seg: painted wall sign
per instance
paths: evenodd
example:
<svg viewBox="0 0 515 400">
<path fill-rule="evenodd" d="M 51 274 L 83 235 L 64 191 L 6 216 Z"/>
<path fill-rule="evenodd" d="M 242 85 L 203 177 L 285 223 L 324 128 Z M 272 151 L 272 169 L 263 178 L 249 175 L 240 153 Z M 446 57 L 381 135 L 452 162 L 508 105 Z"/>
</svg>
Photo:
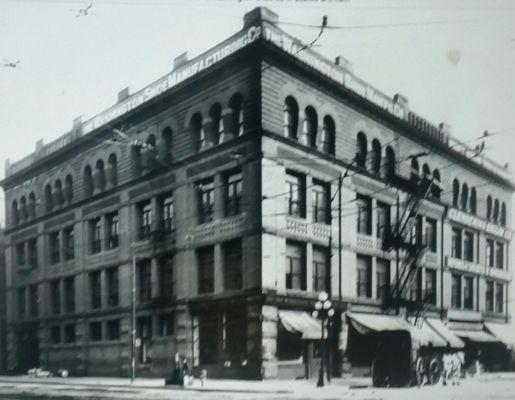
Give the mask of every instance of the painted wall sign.
<svg viewBox="0 0 515 400">
<path fill-rule="evenodd" d="M 502 238 L 506 240 L 511 240 L 512 236 L 512 232 L 505 228 L 485 220 L 453 208 L 448 210 L 448 218 L 453 221 L 460 223 L 485 232 L 492 235 Z"/>
</svg>

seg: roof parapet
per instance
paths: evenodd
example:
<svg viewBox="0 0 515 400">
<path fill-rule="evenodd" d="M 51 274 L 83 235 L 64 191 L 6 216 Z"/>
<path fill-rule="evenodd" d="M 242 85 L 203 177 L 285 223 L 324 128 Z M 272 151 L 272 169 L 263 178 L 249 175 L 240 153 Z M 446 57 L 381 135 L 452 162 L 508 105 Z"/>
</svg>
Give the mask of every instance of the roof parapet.
<svg viewBox="0 0 515 400">
<path fill-rule="evenodd" d="M 279 15 L 266 7 L 257 7 L 252 10 L 244 15 L 244 28 L 254 25 L 259 24 L 263 21 L 276 25 L 279 21 Z"/>
</svg>

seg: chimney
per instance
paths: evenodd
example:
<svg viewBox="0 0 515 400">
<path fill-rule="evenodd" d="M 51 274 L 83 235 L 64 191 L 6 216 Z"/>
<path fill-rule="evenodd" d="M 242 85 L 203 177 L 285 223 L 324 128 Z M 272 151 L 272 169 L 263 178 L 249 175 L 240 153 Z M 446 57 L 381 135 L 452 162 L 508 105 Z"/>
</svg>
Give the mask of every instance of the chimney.
<svg viewBox="0 0 515 400">
<path fill-rule="evenodd" d="M 175 58 L 173 62 L 173 68 L 174 70 L 179 68 L 184 65 L 188 62 L 188 56 L 186 51 Z"/>
<path fill-rule="evenodd" d="M 395 94 L 393 99 L 395 103 L 396 103 L 407 109 L 408 107 L 408 98 L 403 95 L 399 93 Z"/>
<path fill-rule="evenodd" d="M 74 118 L 72 125 L 72 134 L 75 136 L 80 136 L 82 133 L 82 116 L 77 116 L 79 117 Z"/>
<path fill-rule="evenodd" d="M 265 21 L 275 25 L 279 22 L 279 16 L 273 11 L 266 7 L 257 7 L 252 10 L 244 15 L 244 28 L 254 25 L 259 24 L 263 21 Z"/>
<path fill-rule="evenodd" d="M 129 87 L 125 87 L 125 88 L 118 92 L 117 98 L 117 102 L 119 103 L 123 101 L 129 97 L 130 95 L 130 91 Z"/>
<path fill-rule="evenodd" d="M 442 136 L 442 141 L 447 144 L 448 144 L 450 135 L 451 133 L 451 129 L 450 125 L 444 122 L 441 122 L 438 126 L 440 132 Z"/>
<path fill-rule="evenodd" d="M 353 67 L 351 61 L 344 57 L 340 55 L 336 57 L 334 63 L 336 64 L 334 65 L 340 66 L 349 71 L 352 71 Z"/>
</svg>

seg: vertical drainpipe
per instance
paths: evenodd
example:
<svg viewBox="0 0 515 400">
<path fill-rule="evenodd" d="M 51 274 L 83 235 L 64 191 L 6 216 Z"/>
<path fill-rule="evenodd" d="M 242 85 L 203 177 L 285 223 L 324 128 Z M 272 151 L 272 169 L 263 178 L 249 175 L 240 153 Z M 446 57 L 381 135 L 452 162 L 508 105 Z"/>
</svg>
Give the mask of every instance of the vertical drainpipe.
<svg viewBox="0 0 515 400">
<path fill-rule="evenodd" d="M 448 206 L 445 206 L 444 212 L 442 213 L 441 220 L 441 226 L 440 249 L 440 273 L 441 271 L 440 280 L 440 318 L 443 319 L 444 315 L 444 222 L 448 212 Z"/>
</svg>

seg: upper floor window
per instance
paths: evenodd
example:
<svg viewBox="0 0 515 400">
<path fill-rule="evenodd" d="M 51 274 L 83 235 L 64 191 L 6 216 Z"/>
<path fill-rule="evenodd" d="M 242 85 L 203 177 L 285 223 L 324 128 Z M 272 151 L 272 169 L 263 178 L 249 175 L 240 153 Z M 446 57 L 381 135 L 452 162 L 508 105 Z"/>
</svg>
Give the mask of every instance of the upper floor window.
<svg viewBox="0 0 515 400">
<path fill-rule="evenodd" d="M 38 264 L 38 253 L 37 242 L 37 238 L 33 238 L 28 241 L 28 263 L 31 268 L 37 268 Z"/>
<path fill-rule="evenodd" d="M 334 121 L 332 117 L 328 115 L 326 115 L 323 120 L 322 133 L 320 141 L 320 150 L 323 152 L 334 155 L 335 153 L 335 125 Z"/>
<path fill-rule="evenodd" d="M 72 176 L 69 174 L 65 177 L 64 192 L 64 198 L 67 204 L 71 204 L 73 197 L 73 180 Z"/>
<path fill-rule="evenodd" d="M 476 214 L 477 210 L 477 199 L 476 188 L 474 187 L 472 187 L 470 191 L 469 207 L 470 213 L 475 214 Z"/>
<path fill-rule="evenodd" d="M 60 262 L 60 242 L 59 231 L 57 231 L 49 234 L 49 243 L 50 257 L 50 261 L 53 265 Z"/>
<path fill-rule="evenodd" d="M 226 175 L 225 178 L 225 215 L 228 216 L 236 215 L 241 212 L 242 194 L 242 172 L 235 172 Z"/>
<path fill-rule="evenodd" d="M 198 270 L 198 294 L 208 293 L 212 293 L 214 290 L 214 246 L 207 246 L 209 247 L 204 247 L 197 250 Z"/>
<path fill-rule="evenodd" d="M 28 216 L 30 219 L 35 218 L 36 214 L 36 198 L 34 192 L 32 192 L 29 194 L 28 203 Z"/>
<path fill-rule="evenodd" d="M 452 244 L 451 253 L 453 258 L 461 259 L 462 255 L 462 233 L 461 229 L 457 228 L 452 228 Z"/>
<path fill-rule="evenodd" d="M 224 276 L 224 290 L 234 290 L 242 288 L 242 241 L 238 239 L 236 240 L 230 241 L 223 244 L 223 254 Z"/>
<path fill-rule="evenodd" d="M 64 202 L 64 198 L 62 185 L 61 180 L 57 179 L 54 185 L 54 204 L 58 206 L 62 206 Z"/>
<path fill-rule="evenodd" d="M 372 261 L 371 257 L 367 256 L 358 255 L 357 258 L 357 296 L 361 297 L 372 298 Z"/>
<path fill-rule="evenodd" d="M 486 212 L 486 217 L 489 221 L 492 217 L 492 198 L 489 194 L 487 197 L 486 205 L 487 203 Z"/>
<path fill-rule="evenodd" d="M 487 239 L 486 242 L 486 261 L 488 266 L 490 267 L 494 267 L 494 261 L 495 257 L 494 248 L 494 241 L 491 239 Z"/>
<path fill-rule="evenodd" d="M 118 182 L 118 167 L 117 158 L 116 154 L 113 153 L 109 155 L 108 160 L 108 167 L 109 183 L 111 187 L 113 187 L 117 186 Z"/>
<path fill-rule="evenodd" d="M 16 244 L 15 248 L 16 250 L 16 262 L 18 266 L 22 266 L 25 265 L 26 261 L 25 242 L 21 242 L 21 243 Z"/>
<path fill-rule="evenodd" d="M 458 308 L 458 309 L 462 307 L 462 286 L 461 275 L 456 274 L 452 274 L 451 281 L 451 307 L 454 308 Z"/>
<path fill-rule="evenodd" d="M 289 96 L 285 99 L 284 110 L 283 108 L 284 116 L 283 126 L 284 128 L 284 136 L 290 138 L 297 139 L 298 119 L 299 111 L 297 103 L 293 97 Z"/>
<path fill-rule="evenodd" d="M 63 231 L 63 250 L 65 262 L 66 261 L 74 259 L 75 254 L 74 237 L 74 228 L 75 227 L 71 226 L 66 228 Z"/>
<path fill-rule="evenodd" d="M 119 280 L 118 267 L 113 267 L 106 270 L 106 275 L 107 297 L 107 305 L 110 307 L 117 307 L 119 304 Z"/>
<path fill-rule="evenodd" d="M 366 167 L 367 149 L 367 140 L 365 135 L 363 132 L 359 132 L 357 136 L 357 144 L 356 155 L 355 157 L 357 166 L 362 167 Z"/>
<path fill-rule="evenodd" d="M 505 202 L 502 202 L 501 207 L 500 221 L 501 225 L 506 226 L 507 219 L 506 204 Z"/>
<path fill-rule="evenodd" d="M 214 182 L 212 178 L 200 182 L 196 186 L 197 195 L 198 201 L 198 208 L 199 222 L 204 223 L 212 221 L 214 218 Z"/>
<path fill-rule="evenodd" d="M 138 215 L 138 224 L 139 232 L 138 239 L 141 240 L 149 239 L 151 234 L 152 218 L 153 220 L 151 201 L 147 200 L 139 203 L 137 207 Z"/>
<path fill-rule="evenodd" d="M 54 280 L 50 282 L 50 292 L 51 308 L 52 314 L 56 315 L 60 313 L 61 309 L 60 304 L 61 306 L 60 285 L 60 281 L 58 280 Z"/>
<path fill-rule="evenodd" d="M 473 277 L 465 277 L 464 280 L 464 296 L 463 307 L 466 309 L 473 309 L 474 295 L 474 281 Z"/>
<path fill-rule="evenodd" d="M 53 210 L 54 206 L 54 201 L 52 192 L 52 188 L 50 184 L 47 184 L 45 187 L 45 208 L 46 212 L 50 212 Z"/>
<path fill-rule="evenodd" d="M 119 243 L 119 219 L 118 212 L 114 212 L 106 215 L 106 248 L 111 249 L 118 247 Z"/>
<path fill-rule="evenodd" d="M 433 183 L 431 187 L 431 191 L 432 195 L 435 199 L 440 199 L 442 189 L 441 188 L 441 180 L 440 173 L 438 169 L 434 169 L 433 172 Z"/>
<path fill-rule="evenodd" d="M 462 186 L 461 197 L 461 208 L 466 211 L 467 209 L 468 211 L 468 196 L 469 192 L 468 189 L 468 185 L 465 183 L 464 182 Z"/>
<path fill-rule="evenodd" d="M 224 140 L 225 132 L 224 124 L 222 116 L 222 110 L 220 104 L 216 103 L 210 108 L 209 114 L 211 121 L 211 138 L 214 144 L 220 143 Z"/>
<path fill-rule="evenodd" d="M 383 300 L 389 295 L 390 289 L 390 262 L 386 260 L 381 259 L 377 259 L 376 266 L 376 298 Z"/>
<path fill-rule="evenodd" d="M 315 246 L 313 248 L 312 264 L 313 262 L 313 291 L 320 292 L 324 291 L 326 292 L 330 292 L 330 261 L 329 252 L 327 248 Z"/>
<path fill-rule="evenodd" d="M 485 303 L 485 310 L 488 312 L 494 312 L 494 282 L 490 281 L 486 282 Z"/>
<path fill-rule="evenodd" d="M 286 246 L 286 289 L 306 290 L 306 268 L 305 245 L 301 243 L 295 242 L 287 241 Z"/>
<path fill-rule="evenodd" d="M 424 295 L 424 302 L 431 304 L 436 304 L 436 270 L 426 268 L 425 272 Z"/>
<path fill-rule="evenodd" d="M 27 221 L 28 217 L 28 213 L 26 197 L 24 196 L 22 196 L 20 200 L 19 218 L 21 222 L 23 222 Z"/>
<path fill-rule="evenodd" d="M 318 118 L 316 112 L 314 108 L 309 105 L 305 110 L 305 116 L 303 128 L 303 133 L 305 136 L 305 140 L 307 145 L 312 147 L 316 147 L 317 135 L 318 122 Z"/>
<path fill-rule="evenodd" d="M 393 149 L 389 146 L 387 146 L 385 153 L 385 174 L 387 178 L 391 179 L 395 174 L 395 168 L 396 164 L 395 153 Z"/>
<path fill-rule="evenodd" d="M 294 216 L 304 218 L 305 216 L 305 180 L 304 176 L 296 174 L 291 172 L 286 172 L 286 178 L 287 192 L 288 194 L 286 198 L 287 202 L 287 206 L 288 214 Z"/>
<path fill-rule="evenodd" d="M 412 301 L 419 301 L 423 300 L 422 295 L 422 269 L 412 265 L 411 269 L 412 269 L 409 288 L 409 299 Z"/>
<path fill-rule="evenodd" d="M 312 196 L 313 218 L 314 222 L 317 222 L 325 224 L 330 224 L 331 215 L 330 210 L 330 202 L 329 185 L 322 182 L 314 181 L 312 188 Z"/>
<path fill-rule="evenodd" d="M 190 133 L 193 140 L 195 144 L 195 151 L 199 151 L 204 149 L 206 145 L 206 139 L 203 124 L 202 116 L 200 113 L 196 113 L 191 117 L 190 124 Z"/>
<path fill-rule="evenodd" d="M 100 309 L 102 306 L 101 280 L 101 271 L 94 271 L 89 273 L 90 286 L 90 290 L 91 308 L 94 309 Z"/>
<path fill-rule="evenodd" d="M 154 169 L 157 165 L 156 137 L 151 133 L 147 138 L 143 147 L 144 153 L 144 167 L 148 170 Z"/>
<path fill-rule="evenodd" d="M 376 223 L 377 223 L 376 228 L 376 235 L 378 239 L 385 240 L 390 231 L 390 206 L 384 203 L 378 202 L 376 209 L 377 216 Z"/>
<path fill-rule="evenodd" d="M 13 200 L 11 207 L 11 220 L 13 225 L 18 225 L 19 223 L 19 215 L 18 204 L 17 200 Z"/>
<path fill-rule="evenodd" d="M 434 219 L 430 218 L 426 218 L 425 231 L 426 229 L 425 233 L 428 249 L 432 252 L 436 252 L 437 250 L 437 221 Z"/>
<path fill-rule="evenodd" d="M 459 201 L 460 185 L 458 180 L 454 178 L 453 183 L 453 196 L 452 203 L 454 207 L 458 207 Z"/>
<path fill-rule="evenodd" d="M 381 172 L 381 163 L 382 159 L 381 155 L 382 151 L 380 142 L 376 139 L 375 138 L 372 142 L 372 155 L 371 153 L 372 158 L 371 162 L 372 172 L 378 174 Z"/>
<path fill-rule="evenodd" d="M 142 172 L 142 161 L 141 148 L 141 144 L 137 143 L 133 143 L 130 148 L 131 158 L 131 170 L 133 177 L 135 177 L 139 176 Z"/>
<path fill-rule="evenodd" d="M 175 292 L 175 287 L 173 267 L 173 254 L 165 254 L 159 258 L 158 262 L 159 270 L 159 296 L 163 299 L 168 301 L 172 299 Z"/>
<path fill-rule="evenodd" d="M 152 275 L 151 260 L 142 260 L 138 265 L 138 298 L 140 303 L 143 302 L 150 301 L 152 297 Z"/>
<path fill-rule="evenodd" d="M 496 241 L 495 250 L 496 268 L 501 269 L 505 268 L 504 267 L 504 244 Z"/>
<path fill-rule="evenodd" d="M 495 294 L 495 312 L 500 313 L 504 312 L 504 285 L 501 283 L 496 283 Z"/>
<path fill-rule="evenodd" d="M 161 135 L 161 158 L 166 162 L 171 162 L 172 158 L 172 148 L 173 140 L 172 131 L 170 127 L 166 127 L 162 130 Z"/>
<path fill-rule="evenodd" d="M 494 200 L 493 215 L 492 217 L 494 222 L 498 222 L 499 220 L 499 201 L 500 200 L 496 199 Z"/>
<path fill-rule="evenodd" d="M 70 313 L 71 313 L 75 311 L 75 278 L 72 276 L 73 277 L 69 277 L 64 280 L 64 302 L 65 312 Z"/>
<path fill-rule="evenodd" d="M 39 299 L 38 284 L 34 284 L 29 286 L 29 313 L 30 317 L 35 318 L 37 318 L 39 314 Z"/>
<path fill-rule="evenodd" d="M 93 192 L 93 180 L 91 167 L 88 164 L 84 169 L 83 175 L 83 179 L 84 197 L 88 197 L 92 196 Z"/>
<path fill-rule="evenodd" d="M 17 299 L 18 315 L 22 320 L 25 316 L 26 312 L 26 297 L 25 288 L 21 287 L 17 289 Z"/>
<path fill-rule="evenodd" d="M 371 213 L 371 200 L 369 197 L 358 194 L 356 203 L 357 207 L 357 232 L 363 234 L 370 235 L 372 234 Z"/>
<path fill-rule="evenodd" d="M 166 196 L 161 199 L 162 226 L 162 227 L 167 235 L 173 232 L 175 228 L 174 217 L 174 200 L 172 194 Z"/>
<path fill-rule="evenodd" d="M 244 122 L 243 103 L 243 99 L 240 94 L 236 94 L 231 97 L 229 102 L 229 106 L 231 110 L 232 123 L 230 128 L 231 132 L 235 134 L 235 136 L 239 136 L 243 135 L 244 131 Z"/>
<path fill-rule="evenodd" d="M 471 232 L 465 232 L 464 235 L 464 259 L 467 261 L 472 262 L 474 259 L 474 234 Z"/>
</svg>

